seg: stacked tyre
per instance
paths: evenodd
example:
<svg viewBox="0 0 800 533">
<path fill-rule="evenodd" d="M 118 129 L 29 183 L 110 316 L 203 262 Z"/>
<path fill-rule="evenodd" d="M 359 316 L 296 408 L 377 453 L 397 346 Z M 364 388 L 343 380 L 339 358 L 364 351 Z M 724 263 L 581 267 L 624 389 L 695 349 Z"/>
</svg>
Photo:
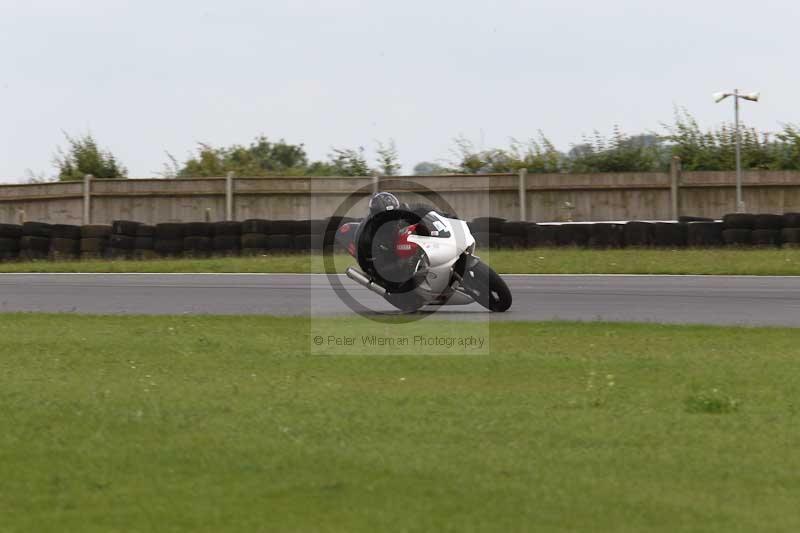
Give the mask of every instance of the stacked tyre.
<svg viewBox="0 0 800 533">
<path fill-rule="evenodd" d="M 138 222 L 123 220 L 117 220 L 112 223 L 106 256 L 111 259 L 132 259 L 134 255 L 135 243 L 138 227 L 142 224 Z"/>
<path fill-rule="evenodd" d="M 49 258 L 53 260 L 74 260 L 80 258 L 80 248 L 82 233 L 80 226 L 63 224 L 54 224 L 51 230 L 51 238 L 49 250 Z"/>
<path fill-rule="evenodd" d="M 556 225 L 537 225 L 528 231 L 527 239 L 529 247 L 552 247 L 558 245 L 558 237 L 560 226 Z"/>
<path fill-rule="evenodd" d="M 36 222 L 25 222 L 22 226 L 22 236 L 20 240 L 20 258 L 33 261 L 47 259 L 49 253 L 52 228 L 51 224 Z"/>
<path fill-rule="evenodd" d="M 105 257 L 113 227 L 106 225 L 85 225 L 81 227 L 80 253 L 81 259 L 101 259 Z"/>
<path fill-rule="evenodd" d="M 687 224 L 691 222 L 713 222 L 715 219 L 705 217 L 693 216 L 678 216 L 678 222 L 683 224 Z"/>
<path fill-rule="evenodd" d="M 787 213 L 783 215 L 783 228 L 781 234 L 784 247 L 795 248 L 800 248 L 800 213 Z"/>
<path fill-rule="evenodd" d="M 560 225 L 555 227 L 556 235 L 556 244 L 562 246 L 583 247 L 587 246 L 590 238 L 591 224 L 570 223 Z"/>
<path fill-rule="evenodd" d="M 295 250 L 294 238 L 295 230 L 298 226 L 299 222 L 291 220 L 275 220 L 270 223 L 267 234 L 267 249 L 271 252 L 284 253 L 291 252 Z"/>
<path fill-rule="evenodd" d="M 589 246 L 596 249 L 621 248 L 624 243 L 624 225 L 613 223 L 596 223 L 591 226 L 589 241 Z"/>
<path fill-rule="evenodd" d="M 267 251 L 267 234 L 269 229 L 270 221 L 262 219 L 249 219 L 242 222 L 241 249 L 242 255 L 251 256 L 264 255 Z"/>
<path fill-rule="evenodd" d="M 205 222 L 193 222 L 184 224 L 183 251 L 186 257 L 202 258 L 211 256 L 213 249 L 213 242 L 212 240 L 213 224 Z"/>
<path fill-rule="evenodd" d="M 625 247 L 651 247 L 655 242 L 655 229 L 653 223 L 637 221 L 632 221 L 625 224 L 623 230 L 623 239 Z"/>
<path fill-rule="evenodd" d="M 147 225 L 143 224 L 137 227 L 134 245 L 134 256 L 136 259 L 145 260 L 157 257 L 155 250 L 155 226 Z"/>
<path fill-rule="evenodd" d="M 784 225 L 784 218 L 782 215 L 768 214 L 755 214 L 754 229 L 752 235 L 752 241 L 754 246 L 765 247 L 774 247 L 781 246 L 783 241 L 782 236 L 782 232 Z"/>
<path fill-rule="evenodd" d="M 226 256 L 234 256 L 239 255 L 241 248 L 242 222 L 228 221 L 218 222 L 212 224 L 212 250 L 215 255 Z"/>
<path fill-rule="evenodd" d="M 154 239 L 155 239 L 153 244 L 155 253 L 160 257 L 180 257 L 183 253 L 184 224 L 179 223 L 160 223 L 155 226 Z"/>
<path fill-rule="evenodd" d="M 752 243 L 752 233 L 755 226 L 755 215 L 744 213 L 737 213 L 733 214 L 727 214 L 723 216 L 723 228 L 722 235 L 725 245 L 734 247 L 745 246 L 750 246 Z"/>
<path fill-rule="evenodd" d="M 305 231 L 295 236 L 295 250 L 306 253 L 311 252 L 321 253 L 322 251 L 325 234 L 328 223 L 328 219 L 313 219 L 304 224 L 299 228 Z"/>
<path fill-rule="evenodd" d="M 6 224 L 0 224 L 0 261 L 7 260 L 13 260 L 19 258 L 20 245 L 20 241 L 22 237 L 22 228 L 20 225 Z"/>
<path fill-rule="evenodd" d="M 722 222 L 706 221 L 696 221 L 687 223 L 687 245 L 693 247 L 717 247 L 723 244 L 723 237 L 724 225 Z"/>
<path fill-rule="evenodd" d="M 481 217 L 473 220 L 468 226 L 476 241 L 478 248 L 500 248 L 503 235 L 503 226 L 507 219 L 495 217 Z"/>
<path fill-rule="evenodd" d="M 670 247 L 674 248 L 687 246 L 687 223 L 659 222 L 653 223 L 653 242 L 655 246 L 664 247 Z"/>
<path fill-rule="evenodd" d="M 500 226 L 502 235 L 500 242 L 501 248 L 516 249 L 527 248 L 527 228 L 529 223 L 525 222 L 506 222 Z"/>
</svg>

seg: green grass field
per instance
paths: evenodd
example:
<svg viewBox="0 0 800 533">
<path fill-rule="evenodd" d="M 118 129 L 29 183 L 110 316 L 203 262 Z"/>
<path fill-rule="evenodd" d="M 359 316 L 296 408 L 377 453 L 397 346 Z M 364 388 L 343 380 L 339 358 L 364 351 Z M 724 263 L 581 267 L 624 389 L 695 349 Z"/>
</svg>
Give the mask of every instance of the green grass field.
<svg viewBox="0 0 800 533">
<path fill-rule="evenodd" d="M 797 531 L 800 527 L 800 330 L 588 323 L 491 323 L 491 353 L 483 355 L 374 355 L 364 347 L 312 356 L 309 319 L 257 317 L 99 317 L 68 315 L 0 315 L 0 531 L 370 531 L 743 531 Z M 329 320 L 313 326 L 333 329 L 343 335 L 366 332 L 356 319 Z M 440 332 L 441 323 L 424 321 L 395 331 Z M 446 325 L 445 332 L 475 332 L 474 324 Z"/>
<path fill-rule="evenodd" d="M 481 252 L 480 256 L 501 273 L 542 274 L 688 274 L 713 275 L 800 275 L 800 249 L 695 249 L 665 250 L 649 249 L 593 250 L 569 248 L 544 248 L 524 251 L 504 251 L 490 250 Z M 325 272 L 321 256 L 297 255 L 268 255 L 263 257 L 134 261 L 12 262 L 0 263 L 0 273 L 38 272 L 139 273 L 288 273 Z M 334 258 L 339 272 L 353 262 L 349 256 L 339 255 Z"/>
</svg>

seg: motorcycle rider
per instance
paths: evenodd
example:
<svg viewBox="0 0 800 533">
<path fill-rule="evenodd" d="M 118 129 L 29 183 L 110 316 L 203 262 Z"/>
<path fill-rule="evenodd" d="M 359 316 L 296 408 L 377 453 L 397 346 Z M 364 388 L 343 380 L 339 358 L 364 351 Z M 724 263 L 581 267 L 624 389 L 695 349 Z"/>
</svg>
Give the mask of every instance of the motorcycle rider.
<svg viewBox="0 0 800 533">
<path fill-rule="evenodd" d="M 372 196 L 369 202 L 369 217 L 373 216 L 378 213 L 384 211 L 397 209 L 401 208 L 401 204 L 395 195 L 389 192 L 378 192 Z"/>
<path fill-rule="evenodd" d="M 401 285 L 408 283 L 417 271 L 419 257 L 420 253 L 399 255 L 396 247 L 397 241 L 410 224 L 408 220 L 401 218 L 397 218 L 381 224 L 375 231 L 372 243 L 372 255 L 376 271 L 384 280 Z M 371 198 L 369 204 L 369 213 L 364 222 L 386 211 L 401 210 L 413 212 L 420 211 L 422 208 L 412 210 L 407 204 L 402 204 L 395 195 L 389 192 L 377 192 Z"/>
<path fill-rule="evenodd" d="M 418 203 L 414 204 L 401 203 L 394 194 L 387 192 L 378 192 L 373 195 L 369 203 L 369 216 L 373 216 L 378 213 L 386 210 L 403 209 L 422 217 L 432 211 L 434 211 L 443 216 L 449 218 L 453 218 L 456 216 L 437 209 L 430 205 Z"/>
</svg>

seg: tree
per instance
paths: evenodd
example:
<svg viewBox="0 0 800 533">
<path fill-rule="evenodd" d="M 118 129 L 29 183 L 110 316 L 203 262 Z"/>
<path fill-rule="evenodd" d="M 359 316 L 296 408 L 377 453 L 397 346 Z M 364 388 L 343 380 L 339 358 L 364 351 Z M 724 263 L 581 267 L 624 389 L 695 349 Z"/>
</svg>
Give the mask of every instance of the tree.
<svg viewBox="0 0 800 533">
<path fill-rule="evenodd" d="M 524 169 L 531 173 L 551 173 L 560 171 L 564 157 L 540 131 L 537 138 L 533 138 L 524 143 L 512 138 L 508 148 L 494 148 L 482 150 L 476 150 L 473 144 L 467 139 L 460 137 L 455 140 L 456 147 L 453 151 L 456 157 L 454 164 L 455 170 L 462 173 L 478 174 L 515 172 Z"/>
<path fill-rule="evenodd" d="M 155 175 L 161 178 L 172 179 L 179 177 L 181 170 L 183 166 L 174 155 L 167 151 L 165 151 L 168 161 L 163 164 L 163 170 L 160 172 L 155 172 Z"/>
<path fill-rule="evenodd" d="M 97 179 L 112 179 L 127 178 L 127 170 L 119 164 L 115 156 L 109 151 L 101 149 L 90 133 L 77 137 L 72 137 L 65 133 L 68 145 L 66 152 L 59 147 L 54 158 L 54 163 L 58 170 L 58 180 L 63 181 L 72 181 L 83 180 L 86 174 L 90 174 Z"/>
<path fill-rule="evenodd" d="M 776 152 L 777 162 L 776 167 L 781 170 L 800 170 L 800 128 L 794 125 L 788 124 L 783 126 L 783 130 L 776 134 L 776 138 L 781 141 L 781 145 Z"/>
<path fill-rule="evenodd" d="M 303 144 L 295 145 L 287 143 L 282 139 L 276 142 L 270 142 L 266 136 L 259 136 L 249 146 L 237 145 L 217 148 L 205 143 L 200 143 L 196 154 L 187 160 L 176 175 L 183 177 L 203 177 L 222 176 L 229 172 L 245 176 L 290 175 L 303 174 L 308 166 L 307 156 Z"/>
<path fill-rule="evenodd" d="M 596 132 L 563 154 L 540 130 L 530 139 L 522 141 L 511 138 L 507 146 L 477 149 L 466 137 L 455 138 L 451 161 L 440 163 L 424 161 L 417 164 L 413 171 L 416 175 L 516 173 L 524 168 L 529 173 L 582 173 L 667 171 L 673 156 L 681 157 L 684 170 L 732 170 L 735 166 L 735 130 L 731 124 L 723 124 L 716 129 L 703 130 L 686 110 L 676 110 L 675 122 L 664 126 L 666 133 L 647 133 L 628 135 L 617 125 L 609 136 Z M 402 170 L 395 141 L 377 142 L 372 169 L 367 161 L 364 148 L 332 148 L 326 159 L 310 162 L 303 144 L 290 144 L 282 139 L 276 142 L 259 135 L 251 144 L 223 147 L 201 144 L 185 163 L 179 163 L 171 156 L 160 175 L 166 177 L 193 176 L 221 176 L 229 172 L 244 176 L 343 176 L 396 175 Z M 784 125 L 781 131 L 771 134 L 742 126 L 742 161 L 744 169 L 800 170 L 800 126 Z M 117 164 L 112 155 L 99 150 L 91 137 L 72 143 L 70 157 L 62 155 L 59 161 L 62 176 L 82 177 L 84 170 L 75 170 L 80 161 L 106 158 L 111 168 Z M 93 170 L 99 177 L 109 173 Z"/>
<path fill-rule="evenodd" d="M 399 155 L 394 140 L 390 139 L 387 145 L 377 140 L 377 146 L 376 150 L 377 156 L 376 161 L 378 165 L 378 174 L 385 176 L 392 176 L 396 175 L 401 171 L 402 167 L 399 161 Z"/>
<path fill-rule="evenodd" d="M 345 176 L 367 176 L 373 174 L 366 160 L 363 146 L 356 149 L 348 149 L 334 148 L 333 153 L 329 155 L 330 162 L 329 167 L 333 173 L 332 175 Z"/>
<path fill-rule="evenodd" d="M 527 143 L 523 143 L 512 138 L 510 149 L 513 170 L 517 171 L 524 168 L 530 173 L 556 173 L 561 171 L 563 167 L 564 155 L 556 149 L 553 143 L 544 135 L 542 131 L 539 131 L 537 138 L 530 138 Z"/>
<path fill-rule="evenodd" d="M 596 131 L 591 139 L 585 138 L 583 143 L 572 147 L 569 153 L 569 159 L 566 166 L 570 172 L 581 173 L 622 172 L 645 172 L 661 170 L 667 165 L 668 153 L 663 149 L 661 140 L 658 136 L 651 134 L 644 134 L 633 136 L 629 136 L 623 132 L 619 126 L 615 126 L 611 138 L 606 138 Z"/>
<path fill-rule="evenodd" d="M 363 146 L 356 149 L 334 148 L 326 161 L 309 161 L 303 144 L 292 145 L 282 139 L 274 143 L 264 136 L 260 136 L 247 146 L 237 144 L 226 147 L 217 147 L 204 143 L 199 143 L 197 151 L 182 165 L 176 164 L 175 158 L 167 153 L 169 159 L 160 175 L 166 177 L 209 177 L 222 176 L 230 172 L 243 176 L 301 176 L 305 175 L 320 176 L 364 176 L 374 174 L 367 163 Z M 393 143 L 379 146 L 386 168 L 396 170 L 396 150 Z"/>
<path fill-rule="evenodd" d="M 669 142 L 672 154 L 680 157 L 684 170 L 735 170 L 735 155 L 736 137 L 735 126 L 729 123 L 722 124 L 718 129 L 702 131 L 694 118 L 685 109 L 676 109 L 673 125 L 663 125 L 668 132 L 666 138 Z M 784 125 L 782 131 L 776 134 L 774 140 L 767 132 L 759 132 L 750 127 L 740 124 L 742 169 L 788 170 L 800 170 L 800 133 L 794 125 Z"/>
<path fill-rule="evenodd" d="M 431 162 L 424 161 L 419 163 L 414 166 L 413 171 L 414 175 L 438 175 L 449 174 L 453 171 L 444 166 Z"/>
</svg>

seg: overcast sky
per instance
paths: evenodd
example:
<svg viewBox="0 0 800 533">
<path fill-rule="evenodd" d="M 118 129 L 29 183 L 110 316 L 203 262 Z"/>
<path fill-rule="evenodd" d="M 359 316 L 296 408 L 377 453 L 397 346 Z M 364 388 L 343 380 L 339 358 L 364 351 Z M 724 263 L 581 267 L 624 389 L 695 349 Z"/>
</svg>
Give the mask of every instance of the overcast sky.
<svg viewBox="0 0 800 533">
<path fill-rule="evenodd" d="M 190 1 L 0 0 L 0 182 L 22 181 L 26 171 L 53 175 L 52 154 L 64 141 L 62 131 L 77 134 L 88 131 L 122 160 L 133 177 L 149 177 L 162 169 L 166 150 L 183 160 L 199 141 L 220 145 L 248 142 L 260 134 L 305 144 L 312 158 L 324 158 L 331 147 L 374 146 L 374 141 L 395 138 L 406 171 L 422 160 L 448 159 L 453 137 L 462 135 L 486 146 L 505 145 L 510 137 L 526 139 L 541 129 L 563 150 L 597 128 L 608 133 L 616 122 L 630 133 L 658 129 L 661 122 L 671 120 L 674 105 L 685 106 L 705 125 L 712 126 L 731 118 L 730 102 L 715 106 L 709 94 L 726 88 L 762 89 L 763 102 L 747 105 L 743 116 L 750 124 L 768 130 L 778 129 L 781 122 L 800 122 L 800 73 L 795 60 L 800 44 L 800 1 L 764 0 L 749 3 L 728 1 L 554 0 L 194 0 Z"/>
</svg>

